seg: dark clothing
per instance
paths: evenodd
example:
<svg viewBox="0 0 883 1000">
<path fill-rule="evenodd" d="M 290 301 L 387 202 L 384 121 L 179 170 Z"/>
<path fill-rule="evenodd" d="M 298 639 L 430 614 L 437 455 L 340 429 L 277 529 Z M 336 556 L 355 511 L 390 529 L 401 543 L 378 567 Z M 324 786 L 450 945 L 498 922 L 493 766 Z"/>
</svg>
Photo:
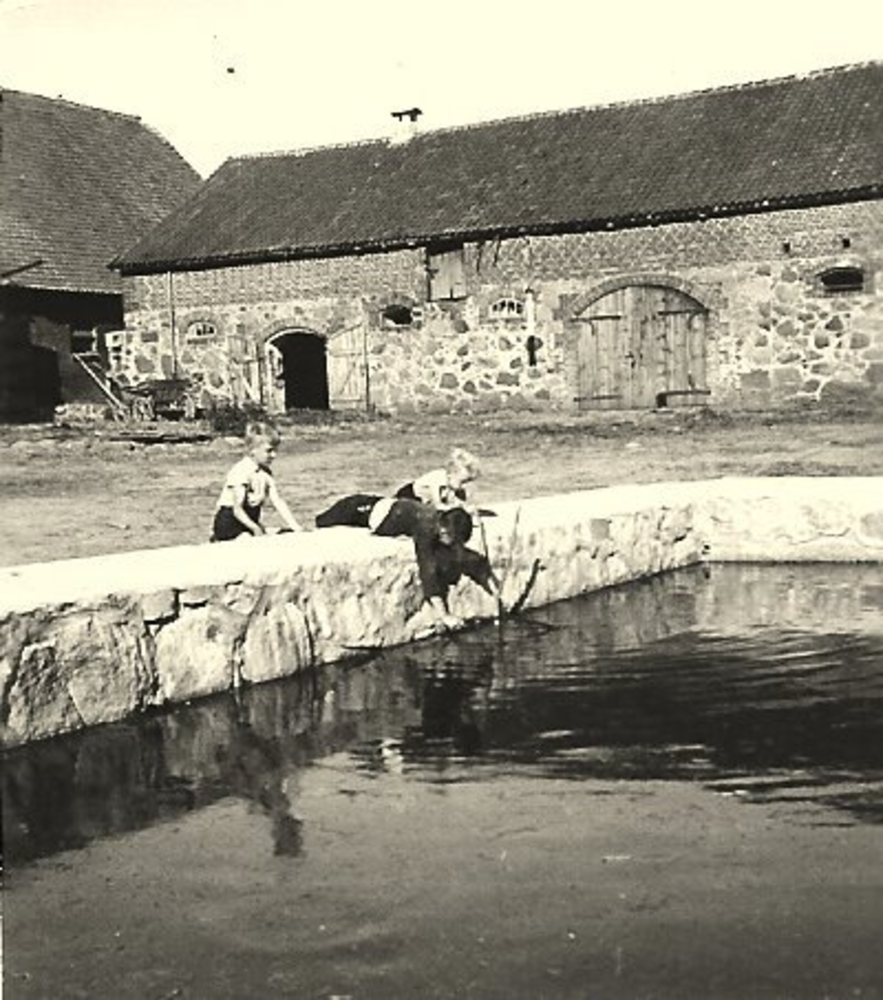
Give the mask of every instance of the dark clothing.
<svg viewBox="0 0 883 1000">
<path fill-rule="evenodd" d="M 448 545 L 443 543 L 436 538 L 421 542 L 418 538 L 414 539 L 415 549 L 423 592 L 426 599 L 436 596 L 446 598 L 449 589 L 459 581 L 462 576 L 466 576 L 490 593 L 489 581 L 493 578 L 493 573 L 487 558 L 470 548 L 458 543 Z"/>
<path fill-rule="evenodd" d="M 451 504 L 460 503 L 465 504 L 467 500 L 467 491 L 463 488 L 455 488 L 448 487 L 448 494 L 442 498 Z M 415 491 L 414 486 L 414 480 L 400 487 L 395 494 L 395 498 L 406 499 L 420 500 Z M 477 512 L 481 517 L 497 516 L 494 510 L 479 508 Z"/>
<path fill-rule="evenodd" d="M 466 576 L 487 590 L 492 571 L 488 559 L 458 541 L 448 545 L 439 538 L 440 514 L 428 505 L 418 500 L 396 499 L 383 521 L 374 530 L 374 534 L 386 536 L 408 536 L 413 539 L 422 589 L 426 598 L 437 597 L 445 598 L 451 586 L 455 585 L 462 576 Z"/>
<path fill-rule="evenodd" d="M 211 540 L 213 542 L 232 540 L 243 534 L 251 534 L 250 529 L 236 518 L 231 507 L 219 507 L 216 511 L 214 519 Z M 253 506 L 243 503 L 243 508 L 248 516 L 256 523 L 260 523 L 261 505 Z"/>
<path fill-rule="evenodd" d="M 460 488 L 446 487 L 446 494 L 442 499 L 449 503 L 459 502 L 466 503 L 467 495 L 465 488 Z M 401 486 L 395 493 L 395 497 L 401 499 L 409 499 L 420 500 L 415 491 L 413 480 Z"/>
<path fill-rule="evenodd" d="M 437 537 L 439 529 L 439 520 L 437 514 L 433 509 L 417 500 L 395 499 L 382 521 L 374 529 L 375 534 L 390 537 L 405 535 L 414 539 L 427 539 Z"/>
<path fill-rule="evenodd" d="M 438 597 L 445 598 L 450 588 L 463 576 L 467 576 L 490 593 L 489 584 L 494 575 L 486 557 L 460 543 L 446 544 L 439 538 L 440 516 L 432 507 L 417 500 L 400 498 L 394 501 L 383 519 L 373 530 L 376 535 L 390 537 L 407 536 L 413 540 L 421 584 L 425 598 Z M 365 494 L 355 494 L 339 500 L 315 519 L 318 528 L 339 525 L 367 527 L 372 509 L 381 497 Z"/>
<path fill-rule="evenodd" d="M 377 495 L 361 494 L 353 494 L 344 497 L 337 501 L 329 508 L 316 516 L 315 523 L 318 528 L 340 526 L 368 527 L 371 510 L 382 497 Z"/>
</svg>

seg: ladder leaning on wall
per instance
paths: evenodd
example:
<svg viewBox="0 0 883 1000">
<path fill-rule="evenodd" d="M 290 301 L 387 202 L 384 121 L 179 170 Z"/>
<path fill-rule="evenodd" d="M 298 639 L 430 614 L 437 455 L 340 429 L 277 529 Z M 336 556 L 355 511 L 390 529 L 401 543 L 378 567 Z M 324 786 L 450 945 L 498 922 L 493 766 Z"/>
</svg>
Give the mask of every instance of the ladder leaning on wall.
<svg viewBox="0 0 883 1000">
<path fill-rule="evenodd" d="M 81 352 L 70 355 L 74 361 L 88 376 L 99 389 L 110 407 L 114 420 L 125 420 L 129 415 L 129 408 L 116 392 L 112 383 L 108 378 L 102 357 L 96 352 Z"/>
</svg>

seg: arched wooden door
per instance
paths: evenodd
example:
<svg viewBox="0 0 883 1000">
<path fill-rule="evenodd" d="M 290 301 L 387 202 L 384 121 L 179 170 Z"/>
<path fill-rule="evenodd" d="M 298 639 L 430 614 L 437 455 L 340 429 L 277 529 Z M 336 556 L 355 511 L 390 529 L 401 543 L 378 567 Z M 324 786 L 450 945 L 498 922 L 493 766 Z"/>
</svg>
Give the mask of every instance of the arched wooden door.
<svg viewBox="0 0 883 1000">
<path fill-rule="evenodd" d="M 650 408 L 676 400 L 704 399 L 706 384 L 706 346 L 707 312 L 700 303 L 675 288 L 649 285 L 635 285 L 621 288 L 599 298 L 573 319 L 579 327 L 576 344 L 577 378 L 577 400 L 581 409 Z"/>
</svg>

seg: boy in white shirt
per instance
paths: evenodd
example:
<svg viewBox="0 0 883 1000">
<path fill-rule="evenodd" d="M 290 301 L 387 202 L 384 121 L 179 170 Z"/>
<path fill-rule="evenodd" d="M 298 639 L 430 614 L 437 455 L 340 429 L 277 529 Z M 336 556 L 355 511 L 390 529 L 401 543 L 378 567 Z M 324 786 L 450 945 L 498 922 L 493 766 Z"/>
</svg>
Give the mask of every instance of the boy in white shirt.
<svg viewBox="0 0 883 1000">
<path fill-rule="evenodd" d="M 467 495 L 466 486 L 477 478 L 479 473 L 479 463 L 477 458 L 465 449 L 456 447 L 451 451 L 449 459 L 444 468 L 433 469 L 400 488 L 395 497 L 406 499 L 416 499 L 429 504 L 437 510 L 443 510 L 467 506 Z"/>
<path fill-rule="evenodd" d="M 245 534 L 256 536 L 267 534 L 261 522 L 263 504 L 268 501 L 290 531 L 304 530 L 278 492 L 271 468 L 281 437 L 275 427 L 267 423 L 255 422 L 247 427 L 245 437 L 247 452 L 228 472 L 218 501 L 214 518 L 211 541 L 228 541 Z"/>
</svg>

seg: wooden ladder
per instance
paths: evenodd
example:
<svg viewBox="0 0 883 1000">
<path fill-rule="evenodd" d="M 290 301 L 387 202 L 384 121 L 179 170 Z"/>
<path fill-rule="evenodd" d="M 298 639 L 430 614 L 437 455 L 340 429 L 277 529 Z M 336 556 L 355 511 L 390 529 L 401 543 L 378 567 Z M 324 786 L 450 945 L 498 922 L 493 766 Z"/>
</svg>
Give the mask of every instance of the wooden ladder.
<svg viewBox="0 0 883 1000">
<path fill-rule="evenodd" d="M 128 415 L 128 408 L 121 398 L 115 393 L 107 376 L 101 356 L 96 352 L 83 352 L 70 355 L 73 359 L 86 373 L 98 387 L 110 405 L 115 420 L 124 420 Z"/>
</svg>

